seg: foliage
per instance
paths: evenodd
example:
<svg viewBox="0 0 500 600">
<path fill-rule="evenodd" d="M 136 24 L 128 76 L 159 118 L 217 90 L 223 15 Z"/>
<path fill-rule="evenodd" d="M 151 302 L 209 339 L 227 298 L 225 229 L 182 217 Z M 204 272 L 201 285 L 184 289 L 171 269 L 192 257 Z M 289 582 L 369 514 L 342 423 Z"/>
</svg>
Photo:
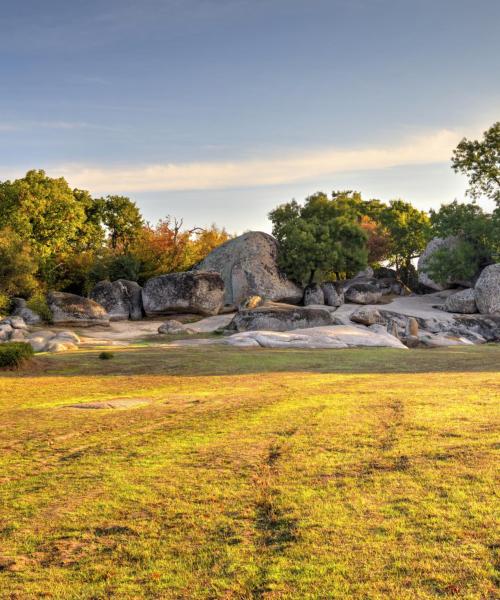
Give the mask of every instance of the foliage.
<svg viewBox="0 0 500 600">
<path fill-rule="evenodd" d="M 357 213 L 350 198 L 334 194 L 331 199 L 321 192 L 307 198 L 303 206 L 294 201 L 280 206 L 272 211 L 269 216 L 273 224 L 273 234 L 279 242 L 279 265 L 289 277 L 301 283 L 311 283 L 317 278 L 324 278 L 329 272 L 348 274 L 355 273 L 366 265 L 368 254 L 366 248 L 366 234 L 358 222 Z"/>
<path fill-rule="evenodd" d="M 8 342 L 0 344 L 0 368 L 18 368 L 21 366 L 33 356 L 34 352 L 30 344 L 23 342 Z"/>
<path fill-rule="evenodd" d="M 11 300 L 9 296 L 3 292 L 0 292 L 0 315 L 4 315 L 8 313 L 9 313 L 11 306 Z"/>
<path fill-rule="evenodd" d="M 126 252 L 131 244 L 138 236 L 143 226 L 143 220 L 140 212 L 135 202 L 124 196 L 112 195 L 100 200 L 102 204 L 102 220 L 109 233 L 111 249 L 115 249 L 120 248 Z"/>
<path fill-rule="evenodd" d="M 37 267 L 30 248 L 24 239 L 10 227 L 4 227 L 0 232 L 0 293 L 10 296 L 28 296 L 37 286 L 37 282 L 35 278 Z"/>
<path fill-rule="evenodd" d="M 500 121 L 493 124 L 488 130 L 484 132 L 482 141 L 462 139 L 454 151 L 452 159 L 452 167 L 455 171 L 466 175 L 469 180 L 468 194 L 474 198 L 484 195 L 494 200 L 500 210 Z"/>
<path fill-rule="evenodd" d="M 99 353 L 98 358 L 101 360 L 110 360 L 114 358 L 114 356 L 113 352 L 107 351 L 103 351 Z"/>
<path fill-rule="evenodd" d="M 387 257 L 388 263 L 394 266 L 397 272 L 405 283 L 411 283 L 404 274 L 411 272 L 411 261 L 419 256 L 425 248 L 430 236 L 430 221 L 426 213 L 415 208 L 409 203 L 402 200 L 392 200 L 389 205 L 382 209 L 379 214 L 380 222 L 386 230 L 390 242 Z"/>
<path fill-rule="evenodd" d="M 427 270 L 432 279 L 438 282 L 445 283 L 451 279 L 468 281 L 483 268 L 498 259 L 500 252 L 500 234 L 499 223 L 492 214 L 484 212 L 482 208 L 474 203 L 461 203 L 455 202 L 441 206 L 439 210 L 430 210 L 430 217 L 433 236 L 445 238 L 449 236 L 456 236 L 460 242 L 452 248 L 442 248 L 429 259 Z"/>
<path fill-rule="evenodd" d="M 47 323 L 51 323 L 53 316 L 51 311 L 48 305 L 47 300 L 45 295 L 40 293 L 35 293 L 32 297 L 28 299 L 26 306 L 33 311 L 39 315 L 43 321 Z"/>
<path fill-rule="evenodd" d="M 368 264 L 372 265 L 376 265 L 385 260 L 389 254 L 391 247 L 391 239 L 387 230 L 379 223 L 371 218 L 367 215 L 363 215 L 360 222 L 361 228 L 365 231 L 367 238 Z"/>
</svg>

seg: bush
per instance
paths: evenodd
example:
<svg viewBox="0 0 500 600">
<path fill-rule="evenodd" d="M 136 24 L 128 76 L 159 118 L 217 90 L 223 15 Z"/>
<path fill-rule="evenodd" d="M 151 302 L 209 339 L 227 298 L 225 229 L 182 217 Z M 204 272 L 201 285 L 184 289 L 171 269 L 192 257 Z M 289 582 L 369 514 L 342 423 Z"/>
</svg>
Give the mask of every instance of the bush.
<svg viewBox="0 0 500 600">
<path fill-rule="evenodd" d="M 0 291 L 0 315 L 4 315 L 9 313 L 10 312 L 11 302 L 8 296 Z"/>
<path fill-rule="evenodd" d="M 34 352 L 30 344 L 22 342 L 8 342 L 6 343 L 0 344 L 0 368 L 19 368 L 24 363 L 33 357 Z"/>
<path fill-rule="evenodd" d="M 111 352 L 107 351 L 103 351 L 98 355 L 99 359 L 104 360 L 111 360 L 113 357 L 114 359 L 114 354 Z"/>
<path fill-rule="evenodd" d="M 41 294 L 38 294 L 31 297 L 27 302 L 27 307 L 32 310 L 40 316 L 44 322 L 48 323 L 52 323 L 52 313 L 50 310 L 45 296 Z"/>
</svg>

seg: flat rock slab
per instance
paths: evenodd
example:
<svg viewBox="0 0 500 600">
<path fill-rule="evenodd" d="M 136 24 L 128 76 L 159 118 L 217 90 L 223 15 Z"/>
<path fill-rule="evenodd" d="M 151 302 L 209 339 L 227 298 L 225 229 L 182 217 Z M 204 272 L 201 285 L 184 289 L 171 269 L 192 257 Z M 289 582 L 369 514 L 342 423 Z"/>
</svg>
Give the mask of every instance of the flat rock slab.
<svg viewBox="0 0 500 600">
<path fill-rule="evenodd" d="M 148 400 L 144 399 L 136 398 L 138 399 L 116 399 L 107 401 L 97 402 L 80 403 L 67 406 L 66 408 L 87 409 L 121 409 L 144 405 L 148 404 Z"/>
</svg>

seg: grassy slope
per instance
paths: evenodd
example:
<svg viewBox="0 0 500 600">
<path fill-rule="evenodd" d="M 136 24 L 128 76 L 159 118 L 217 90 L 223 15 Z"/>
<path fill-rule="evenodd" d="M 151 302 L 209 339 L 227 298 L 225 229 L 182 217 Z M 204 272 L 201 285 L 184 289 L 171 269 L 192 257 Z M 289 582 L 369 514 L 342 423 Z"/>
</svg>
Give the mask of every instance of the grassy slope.
<svg viewBox="0 0 500 600">
<path fill-rule="evenodd" d="M 2 373 L 0 386 L 0 598 L 34 598 L 298 598 L 497 598 L 498 587 L 498 484 L 500 365 L 500 346 L 400 352 L 396 350 L 289 351 L 218 348 L 132 348 L 116 352 L 113 361 L 98 361 L 97 352 L 85 351 L 42 358 L 37 373 Z M 125 410 L 86 411 L 64 408 L 74 402 L 127 397 L 150 399 L 148 406 Z"/>
</svg>

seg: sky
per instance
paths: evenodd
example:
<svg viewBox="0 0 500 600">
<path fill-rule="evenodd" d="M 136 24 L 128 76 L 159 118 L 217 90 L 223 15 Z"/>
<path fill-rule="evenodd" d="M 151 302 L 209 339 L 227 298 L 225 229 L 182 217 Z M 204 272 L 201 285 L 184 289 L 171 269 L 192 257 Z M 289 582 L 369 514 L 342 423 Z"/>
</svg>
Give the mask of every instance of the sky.
<svg viewBox="0 0 500 600">
<path fill-rule="evenodd" d="M 452 150 L 463 136 L 476 138 L 500 117 L 500 1 L 492 0 L 88 0 L 79 3 L 65 0 L 0 0 L 0 180 L 21 177 L 28 169 L 43 168 L 52 176 L 64 176 L 72 187 L 88 189 L 95 195 L 126 194 L 136 201 L 149 222 L 168 215 L 183 218 L 186 225 L 207 226 L 214 222 L 234 233 L 255 229 L 271 231 L 267 215 L 272 208 L 293 198 L 300 200 L 315 192 L 347 189 L 360 190 L 364 197 L 385 200 L 404 198 L 423 210 L 464 197 L 467 182 L 449 167 Z"/>
</svg>

